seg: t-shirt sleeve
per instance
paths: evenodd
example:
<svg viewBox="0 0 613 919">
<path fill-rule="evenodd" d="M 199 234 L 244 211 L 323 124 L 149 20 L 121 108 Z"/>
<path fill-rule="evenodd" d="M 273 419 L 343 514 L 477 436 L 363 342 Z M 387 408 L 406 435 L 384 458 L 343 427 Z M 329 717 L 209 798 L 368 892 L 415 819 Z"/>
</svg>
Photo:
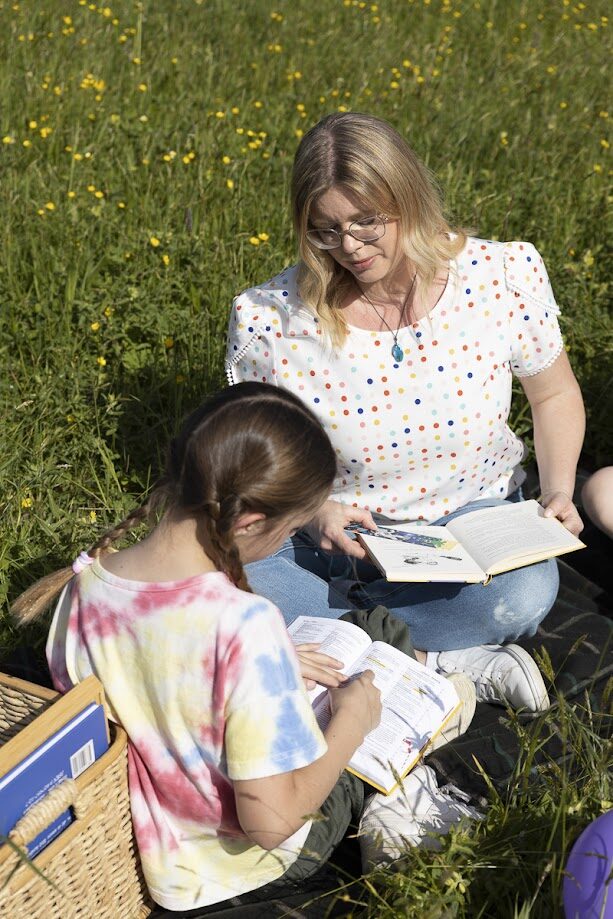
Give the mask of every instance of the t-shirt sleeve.
<svg viewBox="0 0 613 919">
<path fill-rule="evenodd" d="M 558 321 L 560 310 L 556 303 L 543 259 L 532 244 L 525 242 L 509 242 L 504 248 L 504 267 L 511 341 L 511 369 L 517 377 L 534 375 L 548 368 L 558 357 L 563 347 L 563 341 Z"/>
<path fill-rule="evenodd" d="M 250 289 L 236 297 L 233 302 L 228 329 L 225 369 L 229 384 L 248 381 L 274 383 L 273 365 L 274 361 L 274 345 L 272 325 L 276 321 L 265 293 L 256 289 Z"/>
<path fill-rule="evenodd" d="M 266 600 L 254 596 L 242 615 L 241 625 L 232 646 L 231 656 L 235 661 L 236 676 L 228 690 L 225 706 L 226 726 L 224 744 L 227 773 L 232 780 L 251 779 L 280 774 L 308 765 L 324 754 L 327 748 L 324 738 L 318 726 L 300 674 L 298 660 L 280 613 Z"/>
</svg>

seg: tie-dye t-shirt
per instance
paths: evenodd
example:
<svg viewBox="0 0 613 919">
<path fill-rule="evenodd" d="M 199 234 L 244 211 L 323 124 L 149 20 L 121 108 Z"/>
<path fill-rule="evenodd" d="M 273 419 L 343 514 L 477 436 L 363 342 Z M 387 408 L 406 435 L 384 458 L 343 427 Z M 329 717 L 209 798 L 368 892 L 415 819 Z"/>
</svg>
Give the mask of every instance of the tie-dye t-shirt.
<svg viewBox="0 0 613 919">
<path fill-rule="evenodd" d="M 70 582 L 57 607 L 47 645 L 47 654 L 55 687 L 63 692 L 93 672 L 104 685 L 111 716 L 125 728 L 129 738 L 129 787 L 135 833 L 147 883 L 157 904 L 178 911 L 214 903 L 259 887 L 282 875 L 297 856 L 311 827 L 309 821 L 281 847 L 268 852 L 250 842 L 241 829 L 236 812 L 232 780 L 258 778 L 284 773 L 310 764 L 326 751 L 326 743 L 315 721 L 299 671 L 297 658 L 278 610 L 266 600 L 235 588 L 223 573 L 213 572 L 174 582 L 146 583 L 125 580 L 108 572 L 96 561 Z"/>
<path fill-rule="evenodd" d="M 334 496 L 344 503 L 367 508 L 384 519 L 431 522 L 478 498 L 507 497 L 523 480 L 523 442 L 508 428 L 512 375 L 532 376 L 552 365 L 563 345 L 557 319 L 558 311 L 543 261 L 533 245 L 523 242 L 502 243 L 471 238 L 450 266 L 448 283 L 439 301 L 428 316 L 398 331 L 398 342 L 405 355 L 400 362 L 392 357 L 393 333 L 351 327 L 343 347 L 334 353 L 313 313 L 303 305 L 297 292 L 297 267 L 289 268 L 262 286 L 249 289 L 235 299 L 230 323 L 226 369 L 230 384 L 248 380 L 265 381 L 293 391 L 319 416 L 336 449 L 339 469 Z"/>
</svg>

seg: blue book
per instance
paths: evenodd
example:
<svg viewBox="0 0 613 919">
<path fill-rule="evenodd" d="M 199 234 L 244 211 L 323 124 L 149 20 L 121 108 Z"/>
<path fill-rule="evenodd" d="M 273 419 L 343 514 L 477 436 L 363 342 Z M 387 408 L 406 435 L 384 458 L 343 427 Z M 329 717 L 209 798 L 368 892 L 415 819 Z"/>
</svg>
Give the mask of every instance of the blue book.
<svg viewBox="0 0 613 919">
<path fill-rule="evenodd" d="M 22 816 L 47 793 L 65 779 L 78 777 L 109 748 L 108 727 L 102 699 L 101 685 L 94 677 L 90 677 L 58 700 L 0 749 L 0 834 L 6 836 Z M 29 857 L 35 856 L 65 829 L 75 819 L 69 808 L 31 841 L 26 850 Z M 5 768 L 12 761 L 11 768 Z"/>
</svg>

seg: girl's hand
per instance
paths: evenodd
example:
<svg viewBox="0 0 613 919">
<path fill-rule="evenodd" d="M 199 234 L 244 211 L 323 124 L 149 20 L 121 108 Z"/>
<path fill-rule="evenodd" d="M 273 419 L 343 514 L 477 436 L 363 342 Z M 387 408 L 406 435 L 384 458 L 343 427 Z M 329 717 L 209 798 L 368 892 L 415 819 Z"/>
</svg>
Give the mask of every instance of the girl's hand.
<svg viewBox="0 0 613 919">
<path fill-rule="evenodd" d="M 345 531 L 346 526 L 354 522 L 374 531 L 377 527 L 369 511 L 342 504 L 336 501 L 328 500 L 306 528 L 307 532 L 321 548 L 328 552 L 347 555 L 362 559 L 366 557 L 366 552 L 357 540 L 351 538 Z"/>
<path fill-rule="evenodd" d="M 307 690 L 313 689 L 317 683 L 330 688 L 338 687 L 347 679 L 345 675 L 338 672 L 343 666 L 342 662 L 326 654 L 319 651 L 320 643 L 304 643 L 295 646 L 300 664 L 301 675 L 304 680 Z"/>
<path fill-rule="evenodd" d="M 361 673 L 351 677 L 339 688 L 329 690 L 330 702 L 332 713 L 337 714 L 345 713 L 358 721 L 365 736 L 379 724 L 382 710 L 380 690 L 374 685 L 374 674 L 372 670 L 366 670 Z"/>
<path fill-rule="evenodd" d="M 543 494 L 540 500 L 542 505 L 545 509 L 544 516 L 549 518 L 554 517 L 561 521 L 566 528 L 576 537 L 583 530 L 584 526 L 580 516 L 570 496 L 562 491 L 555 491 Z"/>
</svg>

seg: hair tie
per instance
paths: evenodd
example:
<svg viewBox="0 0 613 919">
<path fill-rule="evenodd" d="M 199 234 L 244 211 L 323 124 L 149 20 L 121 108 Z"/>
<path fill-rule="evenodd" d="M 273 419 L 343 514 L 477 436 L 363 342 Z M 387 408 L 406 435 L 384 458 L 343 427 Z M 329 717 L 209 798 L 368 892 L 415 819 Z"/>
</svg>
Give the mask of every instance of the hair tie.
<svg viewBox="0 0 613 919">
<path fill-rule="evenodd" d="M 79 555 L 73 562 L 71 567 L 74 573 L 77 574 L 81 573 L 84 569 L 91 565 L 96 560 L 83 550 Z"/>
</svg>

